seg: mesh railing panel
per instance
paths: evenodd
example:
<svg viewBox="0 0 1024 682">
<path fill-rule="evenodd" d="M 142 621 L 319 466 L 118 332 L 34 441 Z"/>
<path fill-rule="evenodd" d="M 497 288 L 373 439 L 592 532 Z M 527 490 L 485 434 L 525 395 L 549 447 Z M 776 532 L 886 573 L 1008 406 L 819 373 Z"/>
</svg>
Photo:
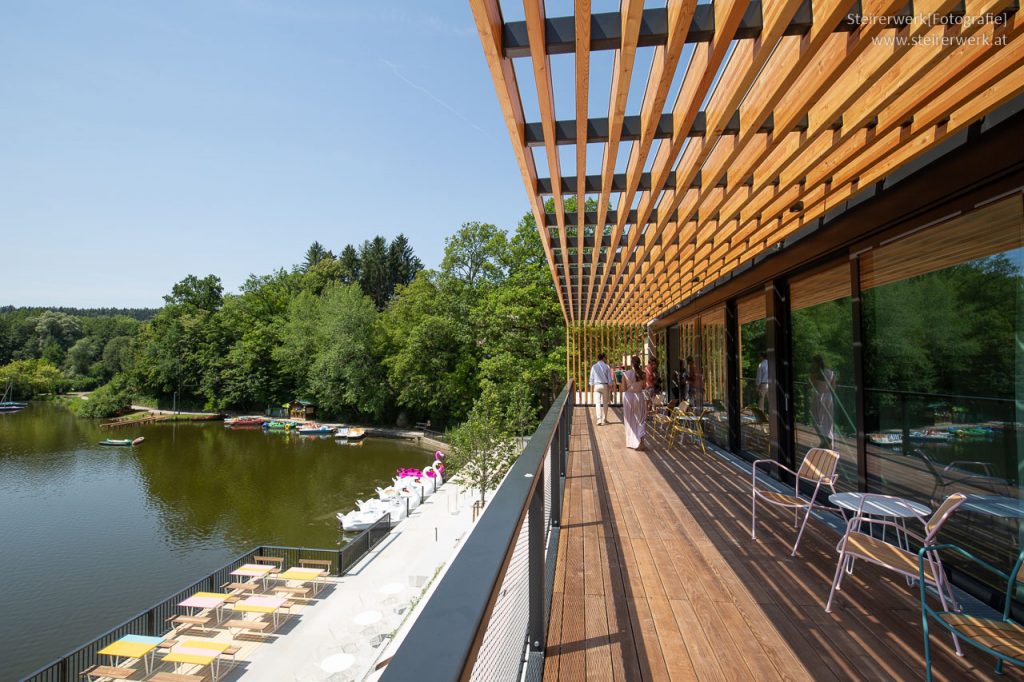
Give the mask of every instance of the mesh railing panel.
<svg viewBox="0 0 1024 682">
<path fill-rule="evenodd" d="M 528 516 L 520 530 L 516 545 L 490 618 L 487 624 L 485 633 L 470 679 L 483 682 L 518 679 L 522 659 L 526 644 L 526 636 L 529 614 L 529 566 L 528 537 L 529 521 Z"/>
</svg>

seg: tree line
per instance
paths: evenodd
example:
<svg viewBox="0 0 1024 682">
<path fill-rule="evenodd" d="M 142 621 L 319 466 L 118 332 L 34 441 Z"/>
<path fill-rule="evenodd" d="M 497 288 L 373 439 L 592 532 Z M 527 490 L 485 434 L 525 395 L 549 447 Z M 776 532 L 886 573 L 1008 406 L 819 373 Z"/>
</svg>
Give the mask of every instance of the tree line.
<svg viewBox="0 0 1024 682">
<path fill-rule="evenodd" d="M 299 397 L 315 402 L 324 417 L 384 423 L 427 421 L 439 430 L 460 424 L 474 415 L 504 433 L 522 433 L 532 428 L 561 387 L 564 370 L 564 334 L 562 316 L 533 216 L 528 213 L 511 233 L 486 223 L 466 223 L 446 240 L 443 261 L 438 269 L 425 269 L 403 234 L 390 241 L 378 236 L 359 245 L 347 245 L 337 253 L 314 241 L 301 264 L 248 278 L 237 293 L 226 293 L 219 277 L 187 275 L 164 297 L 165 305 L 145 321 L 126 314 L 95 316 L 52 309 L 8 309 L 0 312 L 0 381 L 12 380 L 20 394 L 98 388 L 85 406 L 92 416 L 106 416 L 141 398 L 211 410 L 265 411 Z"/>
</svg>

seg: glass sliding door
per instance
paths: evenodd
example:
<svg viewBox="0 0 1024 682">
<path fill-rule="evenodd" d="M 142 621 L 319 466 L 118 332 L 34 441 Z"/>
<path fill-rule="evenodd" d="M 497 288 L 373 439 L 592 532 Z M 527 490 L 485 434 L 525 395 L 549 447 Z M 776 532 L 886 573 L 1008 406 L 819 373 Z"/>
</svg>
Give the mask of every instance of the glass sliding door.
<svg viewBox="0 0 1024 682">
<path fill-rule="evenodd" d="M 702 401 L 695 404 L 695 409 L 702 407 L 709 412 L 704 424 L 705 435 L 715 444 L 724 448 L 728 448 L 728 421 L 726 387 L 726 344 L 725 311 L 724 306 L 701 315 L 701 366 L 703 382 Z"/>
<path fill-rule="evenodd" d="M 821 447 L 835 450 L 840 453 L 839 480 L 836 487 L 841 490 L 856 490 L 858 481 L 857 468 L 856 394 L 853 363 L 853 319 L 849 262 L 845 260 L 831 267 L 790 279 L 793 380 L 793 412 L 795 461 L 799 463 L 810 448 Z"/>
<path fill-rule="evenodd" d="M 768 415 L 769 409 L 769 388 L 766 331 L 766 315 L 765 292 L 758 292 L 737 302 L 737 316 L 739 340 L 740 421 L 740 453 L 755 459 L 769 458 L 770 436 Z"/>
<path fill-rule="evenodd" d="M 951 493 L 964 492 L 996 504 L 991 510 L 962 509 L 946 527 L 946 538 L 1006 570 L 1018 552 L 1021 521 L 1000 513 L 998 508 L 1018 509 L 1022 461 L 1024 378 L 1022 352 L 1022 311 L 1024 279 L 1024 212 L 1019 194 L 872 250 L 860 257 L 865 361 L 865 408 L 868 482 L 872 490 L 912 498 L 935 506 Z"/>
</svg>

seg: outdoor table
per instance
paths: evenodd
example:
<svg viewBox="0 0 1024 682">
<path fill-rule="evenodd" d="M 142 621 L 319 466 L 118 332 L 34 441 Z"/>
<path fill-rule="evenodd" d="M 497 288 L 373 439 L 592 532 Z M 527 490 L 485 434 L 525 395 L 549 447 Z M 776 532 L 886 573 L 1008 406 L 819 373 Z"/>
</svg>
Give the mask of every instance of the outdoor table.
<svg viewBox="0 0 1024 682">
<path fill-rule="evenodd" d="M 277 627 L 277 613 L 287 600 L 283 598 L 264 595 L 254 595 L 238 602 L 234 605 L 234 609 L 241 612 L 262 613 L 268 613 L 272 615 L 275 628 Z"/>
<path fill-rule="evenodd" d="M 1014 519 L 1024 519 L 1024 499 L 995 495 L 985 495 L 967 494 L 965 502 L 961 506 L 961 510 L 976 512 L 993 516 Z"/>
<path fill-rule="evenodd" d="M 219 655 L 232 646 L 230 643 L 207 640 L 188 639 L 175 646 L 170 653 L 164 656 L 162 660 L 167 662 L 191 664 L 202 666 L 210 666 L 212 682 L 216 682 L 219 671 Z"/>
<path fill-rule="evenodd" d="M 159 644 L 163 641 L 163 637 L 154 637 L 138 635 L 127 635 L 108 645 L 96 653 L 109 656 L 115 657 L 115 666 L 119 664 L 118 658 L 131 658 L 143 660 L 147 674 L 150 672 L 152 655 Z"/>
<path fill-rule="evenodd" d="M 238 576 L 243 576 L 251 578 L 259 578 L 263 584 L 264 588 L 266 587 L 266 578 L 270 574 L 274 567 L 264 564 L 245 564 L 228 573 L 229 575 Z"/>
<path fill-rule="evenodd" d="M 326 576 L 328 571 L 320 569 L 293 567 L 276 576 L 276 578 L 280 580 L 302 582 L 312 582 L 314 591 L 316 593 L 322 577 Z"/>
<path fill-rule="evenodd" d="M 931 508 L 921 503 L 893 496 L 859 492 L 840 492 L 829 495 L 829 500 L 843 511 L 843 519 L 847 510 L 855 513 L 859 511 L 868 516 L 888 517 L 904 529 L 902 534 L 897 527 L 897 541 L 900 548 L 910 552 L 909 540 L 906 534 L 905 519 L 910 518 L 929 518 L 932 512 Z M 853 565 L 852 560 L 847 567 L 847 573 L 852 573 Z M 882 526 L 882 539 L 884 542 L 887 528 Z M 907 578 L 907 582 L 910 586 L 914 582 L 912 578 Z"/>
<path fill-rule="evenodd" d="M 348 669 L 354 664 L 355 660 L 354 656 L 346 653 L 339 653 L 327 657 L 321 663 L 321 670 L 329 674 L 334 674 L 342 672 Z"/>
<path fill-rule="evenodd" d="M 185 608 L 196 609 L 197 614 L 200 610 L 209 609 L 214 609 L 217 615 L 218 623 L 221 619 L 221 610 L 227 599 L 232 595 L 224 593 L 198 592 L 177 605 Z"/>
</svg>

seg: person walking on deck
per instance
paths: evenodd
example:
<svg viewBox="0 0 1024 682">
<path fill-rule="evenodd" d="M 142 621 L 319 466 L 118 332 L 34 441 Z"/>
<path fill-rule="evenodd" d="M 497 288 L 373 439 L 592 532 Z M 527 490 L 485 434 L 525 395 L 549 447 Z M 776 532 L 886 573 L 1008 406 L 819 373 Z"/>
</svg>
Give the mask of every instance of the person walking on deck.
<svg viewBox="0 0 1024 682">
<path fill-rule="evenodd" d="M 639 450 L 643 448 L 643 439 L 645 435 L 645 424 L 647 408 L 644 390 L 644 371 L 639 357 L 633 356 L 631 360 L 631 368 L 623 372 L 620 389 L 623 393 L 623 420 L 625 432 L 625 441 L 626 447 Z"/>
<path fill-rule="evenodd" d="M 595 395 L 595 407 L 597 426 L 605 423 L 610 390 L 613 380 L 612 370 L 606 361 L 605 353 L 599 353 L 597 362 L 591 368 L 590 372 L 589 383 L 593 388 Z"/>
</svg>

